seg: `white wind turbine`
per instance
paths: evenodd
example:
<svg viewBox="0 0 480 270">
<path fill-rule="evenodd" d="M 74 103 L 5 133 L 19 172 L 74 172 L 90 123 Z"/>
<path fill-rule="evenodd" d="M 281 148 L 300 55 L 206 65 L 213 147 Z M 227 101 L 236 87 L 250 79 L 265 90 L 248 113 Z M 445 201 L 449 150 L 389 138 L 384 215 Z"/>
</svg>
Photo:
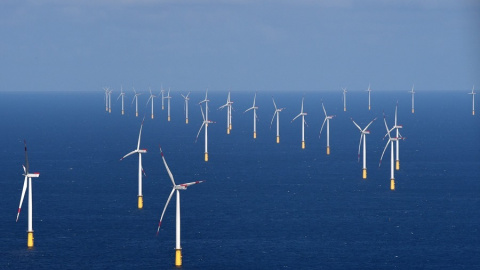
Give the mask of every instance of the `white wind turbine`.
<svg viewBox="0 0 480 270">
<path fill-rule="evenodd" d="M 358 162 L 360 158 L 360 151 L 362 143 L 362 139 L 363 141 L 363 179 L 366 179 L 367 177 L 366 157 L 366 135 L 370 134 L 370 131 L 366 129 L 378 118 L 374 118 L 364 129 L 361 129 L 359 125 L 351 118 L 351 119 L 354 124 L 359 130 L 361 134 L 360 139 L 358 151 Z"/>
<path fill-rule="evenodd" d="M 396 131 L 396 138 L 398 138 L 396 142 L 396 166 L 395 164 L 396 170 L 398 170 L 400 169 L 399 150 L 399 141 L 400 139 L 404 139 L 404 137 L 400 134 L 399 129 L 400 129 L 404 126 L 397 124 L 397 116 L 398 104 L 398 100 L 396 105 L 395 112 L 395 118 L 393 130 L 394 128 Z M 387 135 L 386 133 L 385 138 Z"/>
<path fill-rule="evenodd" d="M 143 208 L 143 204 L 142 183 L 142 173 L 144 173 L 143 167 L 142 164 L 142 154 L 143 154 L 147 153 L 147 149 L 140 149 L 141 135 L 145 117 L 144 117 L 141 124 L 139 135 L 138 139 L 137 148 L 124 156 L 119 160 L 121 161 L 125 158 L 133 154 L 138 153 L 139 160 L 138 171 L 138 208 L 141 209 Z"/>
<path fill-rule="evenodd" d="M 181 238 L 181 234 L 180 211 L 180 190 L 186 190 L 188 186 L 201 183 L 205 181 L 198 181 L 181 184 L 177 185 L 174 180 L 174 178 L 165 160 L 161 147 L 160 146 L 160 151 L 165 167 L 170 178 L 173 184 L 172 190 L 168 198 L 162 213 L 159 223 L 157 231 L 157 235 L 158 235 L 164 215 L 170 201 L 176 190 L 176 240 L 175 251 L 176 249 L 175 256 L 175 266 L 178 267 L 182 266 L 182 257 Z"/>
<path fill-rule="evenodd" d="M 208 159 L 208 124 L 213 123 L 215 123 L 208 119 L 208 111 L 209 111 L 208 107 L 208 103 L 209 101 L 207 97 L 208 93 L 208 88 L 206 91 L 205 99 L 200 102 L 199 103 L 201 110 L 203 121 L 201 126 L 197 134 L 197 136 L 195 142 L 198 140 L 198 137 L 203 127 L 205 126 L 205 160 L 207 163 Z M 204 115 L 203 110 L 201 106 L 202 103 L 205 103 L 205 113 Z"/>
<path fill-rule="evenodd" d="M 164 109 L 164 103 L 165 95 L 164 97 L 165 89 L 164 91 L 163 86 L 161 86 L 161 92 L 160 90 L 161 94 L 162 109 L 163 111 Z"/>
<path fill-rule="evenodd" d="M 184 99 L 185 103 L 184 104 L 184 108 L 186 119 L 186 124 L 188 124 L 188 102 L 190 98 L 189 99 L 190 92 L 188 92 L 188 93 L 185 97 L 182 93 L 181 95 Z"/>
<path fill-rule="evenodd" d="M 151 88 L 150 90 L 149 88 L 150 94 L 150 96 L 148 100 L 147 101 L 147 106 L 148 104 L 150 101 L 150 100 L 152 101 L 151 106 L 151 119 L 154 119 L 154 99 L 156 96 L 152 94 Z"/>
<path fill-rule="evenodd" d="M 342 88 L 343 92 L 343 97 L 344 107 L 344 111 L 346 111 L 346 96 L 347 90 L 346 88 Z"/>
<path fill-rule="evenodd" d="M 108 106 L 109 108 L 108 104 L 109 100 L 109 96 L 108 92 L 109 94 L 109 89 L 108 87 L 104 87 L 103 90 L 105 91 L 105 95 L 106 109 L 107 113 L 108 111 Z"/>
<path fill-rule="evenodd" d="M 168 95 L 163 98 L 167 99 L 167 107 L 168 115 L 167 119 L 169 122 L 171 118 L 170 117 L 170 101 L 172 97 L 170 95 L 170 89 L 169 89 L 167 94 Z"/>
<path fill-rule="evenodd" d="M 325 116 L 325 118 L 321 127 L 321 129 L 319 134 L 319 138 L 320 138 L 323 128 L 326 122 L 327 126 L 326 125 L 327 138 L 327 146 L 326 151 L 327 155 L 330 155 L 330 150 L 329 139 L 330 135 L 329 130 L 329 120 L 334 119 L 332 118 L 336 116 L 334 115 L 327 115 L 323 102 L 322 101 L 322 106 Z"/>
<path fill-rule="evenodd" d="M 304 131 L 304 127 L 306 122 L 304 118 L 307 114 L 308 113 L 303 112 L 303 106 L 304 98 L 302 98 L 301 112 L 295 117 L 293 118 L 291 122 L 292 122 L 300 116 L 302 117 L 302 149 L 305 149 L 305 144 Z"/>
<path fill-rule="evenodd" d="M 26 165 L 23 166 L 24 172 L 24 183 L 23 187 L 19 206 L 16 220 L 18 223 L 18 220 L 20 213 L 23 201 L 26 191 L 28 184 L 28 217 L 27 244 L 28 248 L 33 248 L 34 244 L 33 229 L 33 223 L 32 218 L 33 214 L 32 191 L 32 177 L 35 178 L 39 177 L 39 172 L 31 173 L 29 171 L 29 166 L 27 150 L 26 141 L 24 141 L 25 151 L 25 161 Z"/>
<path fill-rule="evenodd" d="M 371 110 L 371 92 L 372 90 L 370 88 L 370 83 L 367 90 L 366 90 L 368 93 L 368 110 Z"/>
<path fill-rule="evenodd" d="M 227 100 L 226 104 L 223 105 L 218 108 L 220 109 L 224 109 L 222 108 L 227 107 L 227 134 L 230 134 L 230 132 L 232 128 L 232 124 L 231 119 L 232 119 L 231 115 L 232 111 L 232 105 L 233 103 L 230 98 L 230 92 L 228 92 Z"/>
<path fill-rule="evenodd" d="M 113 91 L 114 90 L 110 90 L 108 93 L 108 102 L 109 106 L 108 104 L 109 109 L 109 113 L 111 113 L 111 95 Z"/>
<path fill-rule="evenodd" d="M 121 92 L 118 98 L 117 97 L 117 102 L 120 97 L 121 97 L 122 106 L 122 110 L 121 112 L 123 116 L 124 114 L 124 99 L 125 93 L 123 91 L 123 87 L 121 87 Z"/>
<path fill-rule="evenodd" d="M 134 97 L 132 101 L 132 105 L 134 101 L 135 102 L 136 108 L 136 117 L 138 117 L 138 96 L 142 94 L 141 93 L 137 93 L 135 89 L 133 87 L 134 94 L 135 92 Z"/>
<path fill-rule="evenodd" d="M 255 106 L 256 96 L 256 92 L 255 94 L 253 104 L 253 106 L 246 110 L 245 111 L 244 113 L 248 111 L 253 110 L 254 114 L 253 115 L 253 138 L 256 139 L 256 122 L 258 117 L 257 116 L 256 111 L 258 108 L 259 107 Z"/>
<path fill-rule="evenodd" d="M 474 85 L 472 88 L 472 92 L 467 94 L 471 94 L 472 96 L 472 115 L 475 115 L 475 108 L 474 103 L 475 105 L 474 97 L 476 93 L 474 91 Z"/>
<path fill-rule="evenodd" d="M 270 127 L 270 129 L 273 123 L 273 119 L 274 121 L 275 116 L 277 116 L 276 135 L 276 142 L 278 143 L 280 142 L 279 129 L 279 115 L 282 110 L 286 108 L 277 108 L 276 104 L 272 96 L 273 105 L 274 103 L 275 110 L 274 114 L 272 118 Z"/>
<path fill-rule="evenodd" d="M 391 150 L 391 166 L 390 171 L 391 169 L 391 175 L 390 188 L 391 190 L 395 190 L 395 186 L 394 169 L 394 142 L 399 140 L 398 139 L 397 137 L 391 137 L 390 133 L 396 128 L 394 127 L 391 129 L 388 128 L 385 117 L 385 113 L 384 115 L 384 121 L 387 132 L 388 138 L 389 138 L 382 153 L 379 164 L 379 168 L 381 165 L 382 159 L 385 152 L 390 142 Z"/>
<path fill-rule="evenodd" d="M 414 93 L 415 95 L 414 88 L 414 84 L 412 87 L 412 90 L 408 92 L 412 94 L 412 115 L 414 112 Z"/>
</svg>

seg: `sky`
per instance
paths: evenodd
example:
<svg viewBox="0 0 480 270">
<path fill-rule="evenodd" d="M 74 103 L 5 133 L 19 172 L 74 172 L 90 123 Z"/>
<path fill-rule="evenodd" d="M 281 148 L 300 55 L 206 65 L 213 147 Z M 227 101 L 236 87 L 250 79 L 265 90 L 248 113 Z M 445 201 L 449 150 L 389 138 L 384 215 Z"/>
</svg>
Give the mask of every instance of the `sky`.
<svg viewBox="0 0 480 270">
<path fill-rule="evenodd" d="M 409 90 L 415 83 L 415 90 L 449 90 L 470 91 L 473 85 L 480 87 L 480 1 L 470 0 L 389 0 L 326 0 L 322 1 L 306 0 L 289 1 L 285 0 L 157 0 L 55 0 L 33 1 L 2 0 L 0 4 L 0 91 L 101 91 L 105 87 L 144 90 L 166 88 L 181 91 L 225 90 L 240 91 L 339 91 L 343 86 L 352 91 L 365 91 L 369 85 L 376 91 Z"/>
</svg>

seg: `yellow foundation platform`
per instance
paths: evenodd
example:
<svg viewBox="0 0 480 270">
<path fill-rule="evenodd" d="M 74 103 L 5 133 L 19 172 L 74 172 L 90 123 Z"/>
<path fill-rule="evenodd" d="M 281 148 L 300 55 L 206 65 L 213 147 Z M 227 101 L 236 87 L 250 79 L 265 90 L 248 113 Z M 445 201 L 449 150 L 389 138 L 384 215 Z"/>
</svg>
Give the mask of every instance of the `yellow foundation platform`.
<svg viewBox="0 0 480 270">
<path fill-rule="evenodd" d="M 253 138 L 256 139 L 256 132 L 253 133 Z"/>
<path fill-rule="evenodd" d="M 232 124 L 230 124 L 229 127 L 230 131 L 232 128 Z"/>
<path fill-rule="evenodd" d="M 170 117 L 169 115 L 167 120 L 170 121 L 171 120 Z"/>
<path fill-rule="evenodd" d="M 142 209 L 143 207 L 143 196 L 138 196 L 138 209 Z"/>
<path fill-rule="evenodd" d="M 182 253 L 181 249 L 176 249 L 175 256 L 175 266 L 177 267 L 181 267 L 182 265 Z"/>
<path fill-rule="evenodd" d="M 138 112 L 136 112 L 136 117 L 138 117 Z"/>
<path fill-rule="evenodd" d="M 331 147 L 327 146 L 326 153 L 328 155 L 330 155 L 330 148 Z"/>
<path fill-rule="evenodd" d="M 227 134 L 230 134 L 230 130 L 227 126 Z"/>
<path fill-rule="evenodd" d="M 396 160 L 396 170 L 399 170 L 400 169 L 400 165 L 399 160 Z"/>
<path fill-rule="evenodd" d="M 390 189 L 393 190 L 395 190 L 395 180 L 393 179 L 391 179 Z"/>
<path fill-rule="evenodd" d="M 302 149 L 305 149 L 305 143 L 306 142 L 302 141 Z"/>
<path fill-rule="evenodd" d="M 208 153 L 205 153 L 205 160 L 207 163 L 208 159 Z"/>
<path fill-rule="evenodd" d="M 124 110 L 122 110 L 122 115 L 124 115 Z"/>
<path fill-rule="evenodd" d="M 363 179 L 367 179 L 367 169 L 365 169 L 367 168 L 363 169 Z"/>
<path fill-rule="evenodd" d="M 475 111 L 473 109 L 472 114 L 473 115 L 475 115 Z"/>
<path fill-rule="evenodd" d="M 369 105 L 368 110 L 371 110 L 371 106 L 370 107 Z"/>
<path fill-rule="evenodd" d="M 152 113 L 151 118 L 152 119 L 154 119 L 154 115 Z"/>
<path fill-rule="evenodd" d="M 414 109 L 412 107 L 412 114 L 414 114 Z"/>
<path fill-rule="evenodd" d="M 28 248 L 33 248 L 34 246 L 34 242 L 33 231 L 29 231 L 31 232 L 28 232 L 28 237 L 27 244 Z"/>
<path fill-rule="evenodd" d="M 186 118 L 186 124 L 188 124 L 188 118 Z"/>
<path fill-rule="evenodd" d="M 276 143 L 278 144 L 280 141 L 280 137 L 278 135 L 276 138 Z"/>
<path fill-rule="evenodd" d="M 344 106 L 344 111 L 346 111 L 346 108 Z"/>
<path fill-rule="evenodd" d="M 109 113 L 111 113 L 111 109 L 109 107 Z"/>
</svg>

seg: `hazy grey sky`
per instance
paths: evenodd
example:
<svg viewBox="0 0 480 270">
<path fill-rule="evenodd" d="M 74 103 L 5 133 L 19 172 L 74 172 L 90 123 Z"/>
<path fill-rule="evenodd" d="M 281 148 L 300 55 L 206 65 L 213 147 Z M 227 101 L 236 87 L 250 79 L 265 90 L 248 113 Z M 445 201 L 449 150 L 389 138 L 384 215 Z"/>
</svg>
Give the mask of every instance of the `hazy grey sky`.
<svg viewBox="0 0 480 270">
<path fill-rule="evenodd" d="M 473 84 L 480 85 L 480 1 L 451 0 L 397 1 L 299 0 L 295 1 L 203 0 L 196 1 L 168 0 L 163 1 L 143 0 L 88 0 L 4 1 L 0 2 L 0 90 L 100 90 L 104 86 L 131 88 L 146 90 L 149 86 L 158 90 L 161 85 L 183 91 L 202 91 L 207 87 L 213 90 L 267 90 L 290 91 L 335 90 L 345 87 L 352 91 L 366 89 L 370 82 L 373 90 L 409 90 L 414 82 L 417 90 L 470 90 Z"/>
</svg>

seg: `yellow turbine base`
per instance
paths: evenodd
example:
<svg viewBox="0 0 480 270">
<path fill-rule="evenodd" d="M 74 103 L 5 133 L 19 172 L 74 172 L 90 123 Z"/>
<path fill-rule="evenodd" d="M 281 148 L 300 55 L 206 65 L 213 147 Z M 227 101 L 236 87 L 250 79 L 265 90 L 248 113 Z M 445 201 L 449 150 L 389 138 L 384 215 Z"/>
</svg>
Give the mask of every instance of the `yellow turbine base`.
<svg viewBox="0 0 480 270">
<path fill-rule="evenodd" d="M 276 138 L 276 142 L 277 144 L 280 143 L 280 138 L 278 135 Z"/>
<path fill-rule="evenodd" d="M 106 107 L 106 111 L 108 112 L 108 107 Z"/>
<path fill-rule="evenodd" d="M 208 153 L 205 153 L 205 162 L 208 162 Z"/>
<path fill-rule="evenodd" d="M 412 107 L 412 114 L 414 114 L 414 110 L 415 111 Z"/>
<path fill-rule="evenodd" d="M 162 104 L 162 110 L 164 110 L 164 106 Z"/>
<path fill-rule="evenodd" d="M 177 267 L 181 267 L 182 265 L 182 254 L 181 249 L 176 249 L 175 256 L 175 266 Z"/>
<path fill-rule="evenodd" d="M 394 189 L 395 191 L 395 179 L 391 179 L 390 189 L 393 191 Z"/>
<path fill-rule="evenodd" d="M 168 117 L 168 121 L 172 120 L 171 119 L 169 115 Z"/>
<path fill-rule="evenodd" d="M 152 119 L 154 119 L 154 115 L 152 113 L 151 118 Z"/>
<path fill-rule="evenodd" d="M 256 139 L 256 132 L 253 133 L 253 138 Z"/>
<path fill-rule="evenodd" d="M 138 209 L 142 209 L 143 207 L 143 196 L 138 196 Z"/>
<path fill-rule="evenodd" d="M 475 115 L 475 111 L 473 109 L 472 114 L 473 115 Z"/>
<path fill-rule="evenodd" d="M 227 134 L 230 134 L 230 130 L 227 126 Z"/>
<path fill-rule="evenodd" d="M 346 107 L 344 107 L 344 111 L 346 111 Z"/>
<path fill-rule="evenodd" d="M 371 110 L 371 106 L 369 105 L 368 109 Z"/>
<path fill-rule="evenodd" d="M 330 148 L 328 145 L 326 151 L 327 155 L 330 155 Z"/>
<path fill-rule="evenodd" d="M 396 170 L 399 170 L 400 168 L 400 164 L 399 160 L 396 160 Z"/>
<path fill-rule="evenodd" d="M 232 128 L 232 124 L 230 124 L 229 127 L 230 131 Z"/>
<path fill-rule="evenodd" d="M 124 115 L 124 110 L 122 110 L 122 115 Z"/>
<path fill-rule="evenodd" d="M 188 124 L 188 118 L 186 118 L 186 124 Z"/>
<path fill-rule="evenodd" d="M 136 112 L 136 117 L 138 117 L 138 112 Z"/>
<path fill-rule="evenodd" d="M 29 232 L 28 233 L 28 237 L 27 244 L 28 248 L 33 248 L 34 246 L 34 242 L 33 231 Z"/>
<path fill-rule="evenodd" d="M 109 110 L 109 113 L 111 113 L 111 107 Z"/>
<path fill-rule="evenodd" d="M 302 149 L 305 149 L 305 143 L 306 142 L 302 141 Z"/>
<path fill-rule="evenodd" d="M 367 179 L 367 170 L 365 167 L 363 170 L 363 179 Z"/>
</svg>

